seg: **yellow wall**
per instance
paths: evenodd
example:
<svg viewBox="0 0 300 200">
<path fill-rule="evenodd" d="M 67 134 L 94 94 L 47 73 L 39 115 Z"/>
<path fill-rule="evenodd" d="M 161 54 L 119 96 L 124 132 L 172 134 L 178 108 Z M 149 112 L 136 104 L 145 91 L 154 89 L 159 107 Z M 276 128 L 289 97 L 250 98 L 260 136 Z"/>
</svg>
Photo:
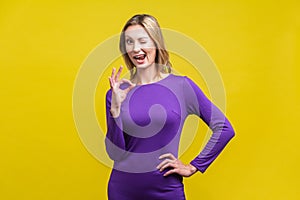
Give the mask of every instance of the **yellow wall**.
<svg viewBox="0 0 300 200">
<path fill-rule="evenodd" d="M 0 149 L 1 153 L 0 174 L 0 198 L 6 200 L 37 199 L 106 199 L 106 188 L 110 169 L 102 164 L 89 153 L 79 138 L 73 119 L 72 102 L 74 82 L 81 65 L 90 52 L 99 44 L 111 36 L 119 33 L 126 20 L 136 13 L 150 13 L 158 19 L 162 27 L 172 29 L 188 35 L 204 47 L 215 62 L 222 76 L 226 92 L 226 112 L 236 131 L 236 136 L 221 155 L 203 175 L 199 173 L 185 180 L 185 188 L 188 199 L 233 200 L 250 199 L 299 199 L 300 167 L 299 139 L 300 85 L 299 76 L 300 30 L 299 1 L 288 0 L 284 1 L 176 1 L 134 1 L 130 0 L 108 1 L 44 1 L 22 0 L 0 2 L 0 82 L 1 104 Z M 202 130 L 191 146 L 180 159 L 186 162 L 196 156 L 204 138 Z M 174 68 L 187 75 L 193 76 L 192 69 L 182 68 L 183 61 L 174 56 Z M 103 86 L 98 87 L 97 99 L 101 99 L 109 84 L 103 82 Z M 103 105 L 96 105 L 101 127 L 103 127 Z M 116 60 L 116 66 L 123 62 Z"/>
</svg>

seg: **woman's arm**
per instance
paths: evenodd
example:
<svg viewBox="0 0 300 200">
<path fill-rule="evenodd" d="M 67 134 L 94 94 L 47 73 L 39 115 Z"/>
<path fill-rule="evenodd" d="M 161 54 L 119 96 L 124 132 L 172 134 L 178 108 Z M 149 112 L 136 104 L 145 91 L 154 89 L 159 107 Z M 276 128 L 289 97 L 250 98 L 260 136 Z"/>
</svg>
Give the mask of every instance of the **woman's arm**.
<svg viewBox="0 0 300 200">
<path fill-rule="evenodd" d="M 107 132 L 105 140 L 106 149 L 108 154 L 112 160 L 117 161 L 124 159 L 126 154 L 125 145 L 125 141 L 123 131 L 123 126 L 121 116 L 121 106 L 122 102 L 126 99 L 127 94 L 135 85 L 128 80 L 124 79 L 119 80 L 123 67 L 121 65 L 117 73 L 115 68 L 113 68 L 111 77 L 109 79 L 111 89 L 106 93 L 106 110 L 107 128 Z M 120 88 L 122 83 L 127 83 L 129 86 L 125 89 Z"/>
<path fill-rule="evenodd" d="M 111 112 L 111 104 L 112 92 L 110 89 L 106 94 L 106 115 L 107 129 L 106 136 L 105 140 L 106 150 L 108 154 L 111 159 L 117 161 L 122 159 L 124 155 L 125 149 L 125 140 L 124 140 L 122 120 L 120 115 L 117 116 L 119 117 L 113 117 L 113 116 Z"/>
<path fill-rule="evenodd" d="M 230 123 L 223 113 L 206 97 L 202 91 L 192 80 L 185 76 L 183 78 L 182 89 L 182 93 L 184 97 L 183 105 L 185 106 L 187 114 L 195 114 L 198 116 L 209 126 L 213 133 L 208 142 L 204 148 L 196 158 L 191 161 L 188 165 L 184 164 L 173 155 L 169 153 L 161 155 L 158 159 L 165 159 L 156 167 L 161 171 L 167 168 L 172 168 L 165 173 L 164 176 L 167 176 L 171 174 L 176 173 L 185 177 L 188 177 L 192 175 L 197 171 L 201 171 L 203 173 L 216 158 L 235 134 L 233 129 Z"/>
<path fill-rule="evenodd" d="M 209 126 L 212 131 L 212 135 L 207 143 L 204 148 L 197 157 L 190 162 L 190 164 L 196 167 L 199 171 L 203 173 L 217 157 L 235 134 L 234 130 L 229 121 L 226 117 L 205 95 L 202 91 L 192 80 L 187 77 L 183 77 L 185 78 L 184 94 L 185 92 L 187 110 L 188 114 L 196 114 Z"/>
</svg>

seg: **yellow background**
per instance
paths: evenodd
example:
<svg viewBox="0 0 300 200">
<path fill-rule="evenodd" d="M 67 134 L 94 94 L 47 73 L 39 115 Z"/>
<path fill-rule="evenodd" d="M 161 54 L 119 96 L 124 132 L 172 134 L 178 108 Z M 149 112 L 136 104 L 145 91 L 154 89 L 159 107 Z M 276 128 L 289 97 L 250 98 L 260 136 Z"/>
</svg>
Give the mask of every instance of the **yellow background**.
<svg viewBox="0 0 300 200">
<path fill-rule="evenodd" d="M 81 142 L 75 127 L 72 112 L 72 99 L 73 85 L 80 66 L 89 53 L 100 43 L 112 35 L 119 33 L 126 20 L 136 13 L 148 13 L 153 15 L 159 20 L 161 27 L 176 30 L 191 37 L 205 48 L 216 64 L 222 76 L 226 90 L 226 113 L 235 128 L 236 136 L 218 158 L 203 175 L 199 173 L 185 180 L 185 188 L 188 199 L 224 200 L 259 199 L 300 199 L 299 189 L 300 181 L 299 125 L 300 97 L 299 65 L 300 5 L 299 1 L 232 1 L 133 1 L 129 0 L 111 1 L 40 1 L 0 1 L 0 91 L 1 95 L 0 144 L 1 155 L 0 172 L 0 198 L 5 200 L 36 199 L 106 199 L 106 190 L 110 169 L 96 160 L 86 149 Z M 198 154 L 199 147 L 193 144 L 181 158 L 185 163 Z M 196 138 L 193 143 L 202 144 L 203 135 Z M 174 57 L 174 69 L 179 68 L 180 61 Z M 103 87 L 97 87 L 103 91 L 108 90 L 108 84 L 103 82 Z M 188 69 L 182 73 L 193 76 L 192 70 Z M 97 113 L 102 113 L 104 107 L 99 106 Z"/>
</svg>

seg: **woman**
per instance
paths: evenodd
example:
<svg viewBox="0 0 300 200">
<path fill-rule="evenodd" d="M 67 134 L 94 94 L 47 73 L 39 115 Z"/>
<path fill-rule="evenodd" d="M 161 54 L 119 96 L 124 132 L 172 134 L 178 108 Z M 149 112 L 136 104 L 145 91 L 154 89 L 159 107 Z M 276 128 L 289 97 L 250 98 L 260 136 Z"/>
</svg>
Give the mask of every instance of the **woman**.
<svg viewBox="0 0 300 200">
<path fill-rule="evenodd" d="M 122 65 L 118 71 L 114 68 L 109 79 L 111 89 L 106 94 L 107 123 L 106 148 L 109 157 L 115 162 L 108 185 L 108 199 L 113 200 L 156 200 L 160 199 L 169 200 L 180 200 L 185 199 L 182 177 L 188 177 L 199 171 L 203 173 L 207 168 L 211 164 L 234 135 L 234 131 L 230 123 L 221 111 L 208 99 L 197 85 L 188 77 L 171 74 L 171 64 L 169 60 L 169 55 L 165 47 L 162 34 L 157 20 L 151 15 L 134 15 L 124 26 L 120 39 L 120 49 L 131 76 L 129 80 L 119 78 L 123 69 Z M 188 164 L 184 164 L 177 159 L 180 136 L 185 119 L 190 113 L 198 116 L 210 127 L 213 133 L 207 144 L 197 157 Z"/>
</svg>

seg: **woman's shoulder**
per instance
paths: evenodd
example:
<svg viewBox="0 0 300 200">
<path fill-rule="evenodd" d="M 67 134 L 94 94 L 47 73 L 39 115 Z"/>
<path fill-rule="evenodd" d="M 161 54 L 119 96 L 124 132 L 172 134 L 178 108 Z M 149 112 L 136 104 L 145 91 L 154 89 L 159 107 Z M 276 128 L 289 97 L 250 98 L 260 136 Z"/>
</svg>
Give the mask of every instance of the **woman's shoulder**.
<svg viewBox="0 0 300 200">
<path fill-rule="evenodd" d="M 175 78 L 179 79 L 183 79 L 188 76 L 184 75 L 183 75 L 171 73 L 170 75 L 171 75 Z"/>
<path fill-rule="evenodd" d="M 186 75 L 180 75 L 174 74 L 173 77 L 174 77 L 172 81 L 174 83 L 175 83 L 183 88 L 184 88 L 183 91 L 186 92 L 190 90 L 192 88 L 197 88 L 199 87 L 196 81 L 193 80 L 190 76 Z"/>
<path fill-rule="evenodd" d="M 184 84 L 185 83 L 187 82 L 185 81 L 192 80 L 186 75 L 173 74 L 169 74 L 172 75 L 174 81 L 179 81 L 179 82 Z"/>
</svg>

